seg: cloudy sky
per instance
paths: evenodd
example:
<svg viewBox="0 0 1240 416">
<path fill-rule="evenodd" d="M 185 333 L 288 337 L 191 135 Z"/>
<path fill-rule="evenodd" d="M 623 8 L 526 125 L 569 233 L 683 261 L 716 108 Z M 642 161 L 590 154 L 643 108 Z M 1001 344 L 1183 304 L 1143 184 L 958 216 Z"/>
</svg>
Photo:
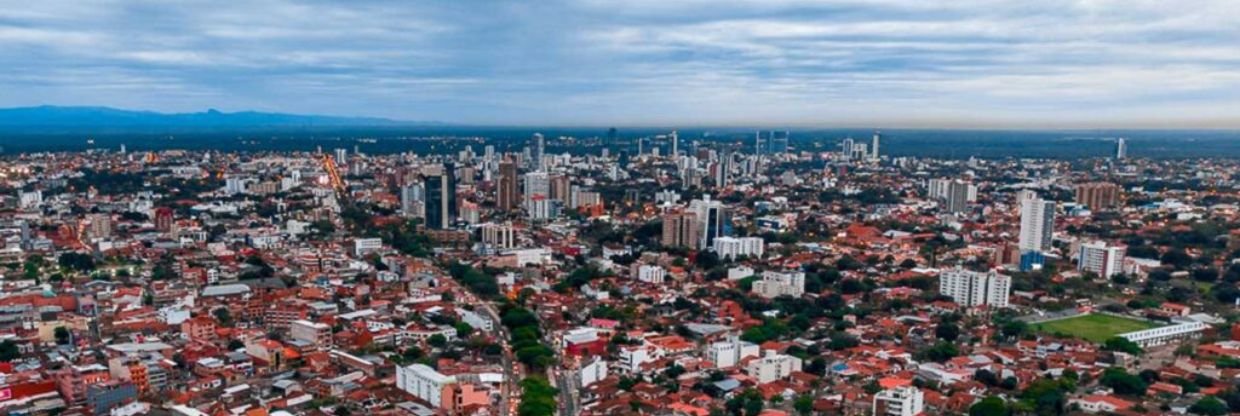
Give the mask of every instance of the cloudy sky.
<svg viewBox="0 0 1240 416">
<path fill-rule="evenodd" d="M 1240 2 L 1232 0 L 1048 0 L 1026 1 L 962 0 L 891 0 L 857 1 L 755 0 L 322 1 L 0 1 L 0 106 L 54 105 L 99 105 L 160 111 L 255 110 L 491 124 L 1022 127 L 1240 127 Z"/>
</svg>

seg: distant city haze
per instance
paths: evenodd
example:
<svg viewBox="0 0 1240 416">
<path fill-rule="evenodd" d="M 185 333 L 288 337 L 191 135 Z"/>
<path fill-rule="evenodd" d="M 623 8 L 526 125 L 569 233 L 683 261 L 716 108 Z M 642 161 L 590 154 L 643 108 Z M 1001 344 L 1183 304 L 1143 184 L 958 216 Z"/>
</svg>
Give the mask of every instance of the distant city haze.
<svg viewBox="0 0 1240 416">
<path fill-rule="evenodd" d="M 0 15 L 0 107 L 97 106 L 175 113 L 200 112 L 208 109 L 383 118 L 402 121 L 515 126 L 716 126 L 968 128 L 1240 128 L 1240 24 L 1240 8 L 1232 1 L 973 1 L 929 2 L 921 0 L 847 1 L 549 1 L 537 2 L 323 2 L 255 1 L 230 6 L 216 2 L 9 2 Z"/>
</svg>

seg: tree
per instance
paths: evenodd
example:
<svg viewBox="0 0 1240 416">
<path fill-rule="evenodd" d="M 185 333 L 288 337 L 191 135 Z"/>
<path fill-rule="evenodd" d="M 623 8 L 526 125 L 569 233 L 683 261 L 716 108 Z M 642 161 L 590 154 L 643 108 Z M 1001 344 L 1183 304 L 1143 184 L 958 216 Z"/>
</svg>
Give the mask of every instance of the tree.
<svg viewBox="0 0 1240 416">
<path fill-rule="evenodd" d="M 1103 345 L 1103 350 L 1123 352 L 1133 355 L 1140 355 L 1142 351 L 1141 347 L 1137 344 L 1123 337 L 1116 336 L 1106 340 Z"/>
<path fill-rule="evenodd" d="M 1127 373 L 1125 370 L 1117 368 L 1110 368 L 1105 370 L 1099 381 L 1101 384 L 1112 388 L 1116 394 L 1136 396 L 1143 395 L 1148 387 L 1145 381 L 1138 376 Z"/>
<path fill-rule="evenodd" d="M 1217 398 L 1213 396 L 1208 396 L 1193 404 L 1189 409 L 1190 412 L 1195 414 L 1209 416 L 1219 416 L 1227 414 L 1229 411 L 1228 405 Z"/>
<path fill-rule="evenodd" d="M 73 252 L 67 252 L 60 255 L 58 259 L 58 263 L 61 267 L 78 271 L 83 272 L 94 270 L 95 266 L 94 258 L 90 255 Z"/>
<path fill-rule="evenodd" d="M 949 342 L 940 341 L 940 342 L 921 351 L 919 354 L 925 360 L 937 362 L 944 362 L 958 355 L 959 351 L 955 345 Z"/>
<path fill-rule="evenodd" d="M 447 344 L 447 340 L 445 336 L 441 334 L 435 334 L 428 338 L 427 342 L 430 345 L 437 348 L 444 348 Z"/>
<path fill-rule="evenodd" d="M 935 334 L 939 339 L 951 342 L 956 340 L 960 334 L 960 330 L 958 326 L 951 322 L 941 322 L 936 328 Z"/>
<path fill-rule="evenodd" d="M 245 346 L 243 342 L 239 340 L 235 339 L 233 339 L 229 341 L 228 345 L 228 349 L 232 351 L 238 350 L 244 348 L 245 348 Z"/>
<path fill-rule="evenodd" d="M 986 369 L 977 369 L 974 375 L 974 379 L 988 386 L 997 386 L 1000 382 L 999 378 L 992 372 Z"/>
<path fill-rule="evenodd" d="M 526 378 L 519 383 L 523 393 L 521 402 L 518 408 L 518 416 L 541 416 L 554 414 L 557 410 L 555 395 L 559 392 L 549 384 L 546 378 L 537 375 L 533 375 Z"/>
<path fill-rule="evenodd" d="M 232 319 L 230 311 L 227 308 L 221 307 L 212 311 L 212 315 L 224 326 L 231 326 Z"/>
<path fill-rule="evenodd" d="M 1001 398 L 996 396 L 989 396 L 969 407 L 969 416 L 1006 416 L 1010 414 L 1005 401 Z"/>
<path fill-rule="evenodd" d="M 0 343 L 0 361 L 9 362 L 21 357 L 20 349 L 17 344 L 11 340 L 5 340 Z"/>
<path fill-rule="evenodd" d="M 792 405 L 798 414 L 805 416 L 812 414 L 813 409 L 814 397 L 808 394 L 804 394 L 797 397 Z"/>
<path fill-rule="evenodd" d="M 1028 331 L 1028 325 L 1025 321 L 1013 320 L 1003 324 L 1001 331 L 1005 337 L 1013 338 L 1014 337 L 1019 337 Z"/>
<path fill-rule="evenodd" d="M 62 345 L 68 344 L 71 336 L 70 332 L 67 328 L 62 326 L 59 326 L 54 329 L 54 336 L 57 344 Z"/>
</svg>

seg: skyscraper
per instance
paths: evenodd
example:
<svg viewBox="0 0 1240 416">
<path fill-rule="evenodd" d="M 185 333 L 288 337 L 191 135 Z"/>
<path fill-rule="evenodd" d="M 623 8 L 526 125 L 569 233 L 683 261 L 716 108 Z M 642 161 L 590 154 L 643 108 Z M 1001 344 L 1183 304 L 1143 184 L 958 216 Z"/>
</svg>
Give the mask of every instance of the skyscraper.
<svg viewBox="0 0 1240 416">
<path fill-rule="evenodd" d="M 531 152 L 532 164 L 532 168 L 539 171 L 543 170 L 544 166 L 543 158 L 545 153 L 545 141 L 544 136 L 540 133 L 535 133 L 533 136 L 533 147 Z"/>
<path fill-rule="evenodd" d="M 519 206 L 518 177 L 517 165 L 510 159 L 505 158 L 499 165 L 499 178 L 497 190 L 497 206 L 499 210 L 510 211 Z"/>
<path fill-rule="evenodd" d="M 418 183 L 412 183 L 401 187 L 401 211 L 404 216 L 411 217 L 418 217 L 423 215 L 422 211 L 424 199 L 424 189 L 422 184 Z"/>
<path fill-rule="evenodd" d="M 545 172 L 538 171 L 525 173 L 525 179 L 524 202 L 527 203 L 538 198 L 549 199 L 550 195 L 550 180 L 549 175 Z"/>
<path fill-rule="evenodd" d="M 849 160 L 852 158 L 854 151 L 854 140 L 850 137 L 844 139 L 841 143 L 841 150 L 844 160 Z"/>
<path fill-rule="evenodd" d="M 728 208 L 720 200 L 711 200 L 709 195 L 704 195 L 702 199 L 690 202 L 690 211 L 696 215 L 699 222 L 699 248 L 712 247 L 715 238 L 731 235 L 732 227 L 731 214 Z"/>
<path fill-rule="evenodd" d="M 451 227 L 457 216 L 455 165 L 448 162 L 437 175 L 428 176 L 425 181 L 426 201 L 426 227 L 434 229 L 447 229 Z"/>
<path fill-rule="evenodd" d="M 880 132 L 876 131 L 872 138 L 872 144 L 870 150 L 870 158 L 876 161 L 880 159 L 879 147 L 880 145 Z"/>
<path fill-rule="evenodd" d="M 1102 182 L 1093 182 L 1091 183 L 1078 184 L 1075 189 L 1075 202 L 1086 206 L 1092 210 L 1102 210 L 1112 208 L 1118 205 L 1120 190 L 1119 186 L 1115 184 Z"/>
<path fill-rule="evenodd" d="M 1127 156 L 1127 146 L 1125 138 L 1120 137 L 1116 141 L 1115 158 L 1118 160 L 1124 160 Z"/>
<path fill-rule="evenodd" d="M 1019 241 L 1018 246 L 1021 251 L 1037 251 L 1041 252 L 1048 251 L 1051 247 L 1056 202 L 1043 200 L 1031 193 L 1021 193 L 1020 202 L 1021 217 Z"/>
<path fill-rule="evenodd" d="M 679 156 L 678 139 L 678 135 L 676 131 L 672 131 L 670 134 L 671 146 L 671 156 L 674 160 Z"/>
<path fill-rule="evenodd" d="M 689 212 L 677 212 L 663 215 L 662 242 L 663 245 L 669 247 L 681 247 L 696 248 L 700 238 L 698 229 L 699 223 L 696 214 Z"/>
</svg>

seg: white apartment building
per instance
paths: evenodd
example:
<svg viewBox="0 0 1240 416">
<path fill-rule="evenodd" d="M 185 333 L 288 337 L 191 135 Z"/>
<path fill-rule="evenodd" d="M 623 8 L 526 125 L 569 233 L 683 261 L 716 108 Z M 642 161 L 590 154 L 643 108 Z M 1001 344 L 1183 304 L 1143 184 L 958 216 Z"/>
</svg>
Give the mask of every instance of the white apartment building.
<svg viewBox="0 0 1240 416">
<path fill-rule="evenodd" d="M 765 355 L 758 359 L 753 360 L 749 362 L 745 369 L 745 374 L 757 380 L 758 384 L 763 384 L 786 378 L 793 372 L 801 371 L 802 365 L 802 360 L 796 357 L 790 355 L 780 354 L 772 350 L 768 350 Z"/>
<path fill-rule="evenodd" d="M 802 272 L 792 272 L 784 273 L 772 271 L 767 271 L 762 274 L 762 279 L 753 283 L 751 292 L 767 299 L 783 296 L 799 297 L 803 295 L 805 290 L 805 274 Z"/>
<path fill-rule="evenodd" d="M 636 269 L 635 278 L 640 281 L 652 284 L 661 284 L 665 281 L 666 272 L 662 267 L 651 265 L 647 265 L 643 264 L 638 266 Z"/>
<path fill-rule="evenodd" d="M 918 388 L 911 386 L 907 386 L 884 390 L 875 395 L 871 414 L 877 416 L 915 416 L 924 412 L 924 393 Z"/>
<path fill-rule="evenodd" d="M 429 403 L 436 408 L 441 407 L 442 401 L 441 394 L 445 387 L 456 382 L 454 377 L 444 375 L 423 364 L 413 364 L 406 367 L 397 367 L 396 378 L 396 387 L 415 396 Z"/>
<path fill-rule="evenodd" d="M 1123 272 L 1124 253 L 1124 247 L 1110 246 L 1103 242 L 1093 242 L 1081 245 L 1079 252 L 1078 270 L 1086 272 L 1092 272 L 1103 278 L 1109 278 L 1115 274 L 1119 274 Z"/>
<path fill-rule="evenodd" d="M 733 367 L 740 363 L 745 358 L 758 356 L 760 353 L 760 347 L 756 344 L 741 340 L 733 334 L 727 340 L 713 343 L 707 346 L 706 358 L 715 363 L 717 368 L 725 369 Z"/>
<path fill-rule="evenodd" d="M 607 361 L 595 356 L 594 360 L 582 366 L 578 371 L 579 380 L 581 388 L 587 387 L 603 379 L 607 378 L 608 374 L 608 368 Z"/>
<path fill-rule="evenodd" d="M 295 320 L 290 323 L 289 328 L 290 338 L 310 343 L 320 348 L 328 347 L 332 345 L 332 339 L 331 326 L 321 323 L 304 320 Z"/>
<path fill-rule="evenodd" d="M 1007 308 L 1011 287 L 1011 277 L 999 274 L 993 270 L 985 273 L 970 271 L 957 267 L 953 269 L 944 270 L 940 275 L 940 294 L 951 297 L 958 304 L 969 307 L 985 305 L 994 308 Z"/>
<path fill-rule="evenodd" d="M 355 250 L 355 257 L 362 257 L 369 253 L 377 251 L 382 248 L 382 240 L 379 238 L 361 238 L 354 240 Z"/>
<path fill-rule="evenodd" d="M 1020 209 L 1021 217 L 1018 247 L 1022 252 L 1031 251 L 1044 252 L 1050 250 L 1051 246 L 1054 224 L 1056 202 L 1037 198 L 1034 193 L 1021 193 L 1020 200 L 1021 207 Z"/>
<path fill-rule="evenodd" d="M 762 238 L 758 237 L 719 237 L 714 240 L 714 244 L 713 248 L 719 257 L 725 259 L 732 259 L 740 256 L 755 257 L 761 257 L 764 252 L 764 242 Z"/>
</svg>

